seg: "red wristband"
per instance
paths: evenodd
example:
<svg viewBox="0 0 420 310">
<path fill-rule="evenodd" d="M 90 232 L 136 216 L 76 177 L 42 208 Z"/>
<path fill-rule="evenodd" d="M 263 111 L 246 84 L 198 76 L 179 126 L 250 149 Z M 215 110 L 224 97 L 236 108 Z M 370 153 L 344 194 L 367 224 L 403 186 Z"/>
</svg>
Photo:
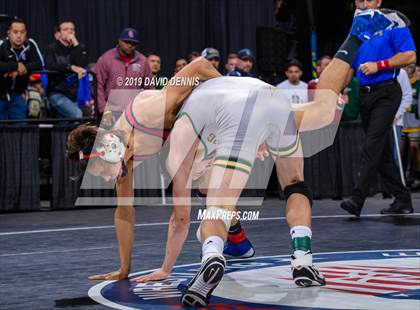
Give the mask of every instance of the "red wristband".
<svg viewBox="0 0 420 310">
<path fill-rule="evenodd" d="M 382 61 L 378 61 L 376 62 L 378 70 L 378 71 L 387 70 L 390 68 L 390 65 L 388 60 L 384 60 Z"/>
</svg>

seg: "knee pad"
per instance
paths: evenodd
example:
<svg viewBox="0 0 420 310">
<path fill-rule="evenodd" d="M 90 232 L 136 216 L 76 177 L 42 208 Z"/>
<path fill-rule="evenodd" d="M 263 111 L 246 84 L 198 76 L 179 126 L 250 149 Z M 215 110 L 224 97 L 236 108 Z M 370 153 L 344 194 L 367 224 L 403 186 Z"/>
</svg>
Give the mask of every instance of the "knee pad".
<svg viewBox="0 0 420 310">
<path fill-rule="evenodd" d="M 286 202 L 292 194 L 300 194 L 306 196 L 310 203 L 311 208 L 312 207 L 313 201 L 313 197 L 312 192 L 308 185 L 303 181 L 296 183 L 286 186 L 283 191 L 286 199 Z"/>
<path fill-rule="evenodd" d="M 210 207 L 205 210 L 203 221 L 204 220 L 220 220 L 224 223 L 226 231 L 228 232 L 230 228 L 232 219 L 231 213 L 234 211 L 223 210 L 225 209 L 218 207 Z M 197 230 L 196 235 L 197 238 L 199 242 L 203 242 L 201 240 L 201 223 Z"/>
</svg>

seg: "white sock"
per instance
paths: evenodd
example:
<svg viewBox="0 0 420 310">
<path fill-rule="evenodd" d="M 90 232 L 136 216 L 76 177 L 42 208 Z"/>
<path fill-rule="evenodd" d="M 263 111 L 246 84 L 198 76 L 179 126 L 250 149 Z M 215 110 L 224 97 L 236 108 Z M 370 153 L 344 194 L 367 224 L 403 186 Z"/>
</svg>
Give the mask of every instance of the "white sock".
<svg viewBox="0 0 420 310">
<path fill-rule="evenodd" d="M 223 239 L 217 236 L 210 236 L 203 242 L 202 249 L 202 262 L 203 262 L 210 256 L 217 253 L 222 255 L 223 253 L 224 243 Z"/>
<path fill-rule="evenodd" d="M 292 239 L 298 237 L 312 237 L 312 233 L 311 228 L 310 228 L 306 226 L 295 226 L 290 229 L 290 234 L 292 238 Z"/>
<path fill-rule="evenodd" d="M 306 226 L 295 226 L 290 229 L 290 232 L 292 239 L 297 238 L 303 237 L 307 237 L 311 238 L 312 236 L 312 232 L 310 228 Z M 305 251 L 299 250 L 295 250 L 297 251 L 294 251 L 293 255 L 297 258 L 304 256 L 307 252 Z"/>
</svg>

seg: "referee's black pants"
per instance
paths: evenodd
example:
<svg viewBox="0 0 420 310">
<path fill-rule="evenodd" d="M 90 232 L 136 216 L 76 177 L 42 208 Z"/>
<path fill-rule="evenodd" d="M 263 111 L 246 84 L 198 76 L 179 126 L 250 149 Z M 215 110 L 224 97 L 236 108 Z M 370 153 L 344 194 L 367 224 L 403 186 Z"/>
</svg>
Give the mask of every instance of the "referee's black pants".
<svg viewBox="0 0 420 310">
<path fill-rule="evenodd" d="M 363 205 L 364 201 L 368 194 L 372 181 L 376 179 L 378 171 L 383 179 L 383 185 L 390 191 L 397 201 L 406 202 L 411 202 L 410 193 L 402 183 L 400 175 L 393 154 L 393 146 L 394 142 L 392 128 L 394 118 L 401 102 L 402 92 L 399 84 L 396 80 L 395 82 L 367 93 L 360 92 L 360 110 L 363 128 L 366 134 L 365 138 L 358 172 L 352 198 L 358 205 Z"/>
</svg>

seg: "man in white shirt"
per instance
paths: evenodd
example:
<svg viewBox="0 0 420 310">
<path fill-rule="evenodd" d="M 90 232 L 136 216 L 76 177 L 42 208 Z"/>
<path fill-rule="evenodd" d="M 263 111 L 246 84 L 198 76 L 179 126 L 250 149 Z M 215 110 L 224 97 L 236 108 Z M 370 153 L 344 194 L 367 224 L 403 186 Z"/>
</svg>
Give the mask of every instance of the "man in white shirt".
<svg viewBox="0 0 420 310">
<path fill-rule="evenodd" d="M 395 117 L 394 123 L 397 127 L 397 131 L 399 135 L 399 138 L 401 138 L 401 131 L 403 127 L 403 116 L 411 104 L 412 102 L 412 94 L 413 96 L 412 88 L 410 82 L 410 80 L 406 71 L 404 70 L 400 70 L 400 72 L 397 78 L 402 90 L 402 98 L 401 103 Z"/>
<path fill-rule="evenodd" d="M 412 89 L 411 85 L 410 80 L 406 71 L 401 69 L 397 77 L 398 83 L 400 84 L 402 92 L 402 97 L 400 105 L 398 110 L 395 116 L 394 123 L 396 127 L 397 132 L 398 142 L 400 145 L 400 151 L 401 149 L 401 144 L 402 130 L 404 125 L 403 122 L 403 118 L 404 114 L 410 106 L 412 102 Z M 395 146 L 394 156 L 397 161 L 397 165 L 399 164 L 397 158 L 397 150 Z"/>
<path fill-rule="evenodd" d="M 288 79 L 281 83 L 276 86 L 277 88 L 282 90 L 282 93 L 286 96 L 290 103 L 304 103 L 308 102 L 308 93 L 307 91 L 308 87 L 307 83 L 300 80 L 303 73 L 302 66 L 300 62 L 296 60 L 293 60 L 287 65 L 285 73 Z"/>
</svg>

